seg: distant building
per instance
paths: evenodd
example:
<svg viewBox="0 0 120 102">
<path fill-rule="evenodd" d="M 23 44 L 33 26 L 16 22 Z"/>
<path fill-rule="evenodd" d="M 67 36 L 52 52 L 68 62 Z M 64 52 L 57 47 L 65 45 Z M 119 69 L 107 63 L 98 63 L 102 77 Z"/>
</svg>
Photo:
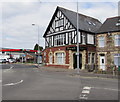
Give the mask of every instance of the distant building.
<svg viewBox="0 0 120 102">
<path fill-rule="evenodd" d="M 112 68 L 113 68 L 114 65 L 118 66 L 116 67 L 120 66 L 120 16 L 117 17 L 109 18 L 103 23 L 103 24 L 98 31 L 98 33 L 96 37 L 96 42 L 97 46 L 96 47 L 97 57 L 97 61 L 98 69 L 104 70 L 108 70 Z"/>
<path fill-rule="evenodd" d="M 36 54 L 37 50 L 23 49 L 12 49 L 2 48 L 0 51 L 1 52 L 3 53 L 0 55 L 1 60 L 2 58 L 3 60 L 3 56 L 9 56 L 9 58 L 13 58 L 22 62 L 27 62 L 25 61 L 30 62 L 36 62 Z"/>
<path fill-rule="evenodd" d="M 43 37 L 45 38 L 45 48 L 43 58 L 45 59 L 43 59 L 47 66 L 52 66 L 66 68 L 73 69 L 77 68 L 77 54 L 76 56 L 77 48 L 76 46 L 77 42 L 77 36 L 76 38 L 77 30 L 77 13 L 64 8 L 58 7 L 57 8 L 46 30 Z M 85 65 L 88 64 L 95 64 L 96 47 L 95 42 L 95 34 L 96 32 L 100 27 L 102 25 L 100 21 L 94 18 L 81 14 L 79 14 L 79 32 L 78 37 L 79 37 L 80 55 L 80 69 L 85 69 Z"/>
</svg>

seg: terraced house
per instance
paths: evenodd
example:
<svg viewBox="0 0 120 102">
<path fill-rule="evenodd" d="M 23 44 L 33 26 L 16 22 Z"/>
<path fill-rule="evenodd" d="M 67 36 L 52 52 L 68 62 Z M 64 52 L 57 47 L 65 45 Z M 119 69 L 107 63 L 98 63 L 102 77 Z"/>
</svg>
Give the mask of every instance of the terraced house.
<svg viewBox="0 0 120 102">
<path fill-rule="evenodd" d="M 102 70 L 106 70 L 113 69 L 111 68 L 115 65 L 116 67 L 120 66 L 120 16 L 116 17 L 106 19 L 106 20 L 103 24 L 98 31 L 98 33 L 96 37 L 97 42 L 96 40 L 97 47 L 96 48 L 97 56 L 97 60 L 98 68 Z"/>
<path fill-rule="evenodd" d="M 77 60 L 76 56 L 77 48 L 76 46 L 77 42 L 77 36 L 76 38 L 77 32 L 76 34 L 77 28 L 77 13 L 73 11 L 64 8 L 58 7 L 57 7 L 55 12 L 45 32 L 43 37 L 45 38 L 45 46 L 44 55 L 44 60 L 47 66 L 52 66 L 66 68 L 73 69 L 77 68 Z M 102 25 L 100 21 L 94 18 L 81 14 L 79 14 L 79 20 L 78 18 L 79 24 L 79 31 L 78 38 L 80 50 L 80 69 L 85 69 L 85 65 L 88 64 L 95 64 L 96 62 L 95 58 L 96 54 L 95 37 L 95 33 L 100 27 Z"/>
</svg>

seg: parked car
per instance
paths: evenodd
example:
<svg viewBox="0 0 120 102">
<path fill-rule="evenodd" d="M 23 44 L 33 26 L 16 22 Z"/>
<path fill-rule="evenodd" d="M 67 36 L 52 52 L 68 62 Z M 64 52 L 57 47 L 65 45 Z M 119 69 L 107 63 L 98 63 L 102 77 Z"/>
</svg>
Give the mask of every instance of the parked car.
<svg viewBox="0 0 120 102">
<path fill-rule="evenodd" d="M 6 63 L 6 59 L 0 59 L 0 63 Z"/>
<path fill-rule="evenodd" d="M 9 63 L 15 63 L 17 61 L 14 59 L 9 59 L 9 61 L 8 59 Z"/>
</svg>

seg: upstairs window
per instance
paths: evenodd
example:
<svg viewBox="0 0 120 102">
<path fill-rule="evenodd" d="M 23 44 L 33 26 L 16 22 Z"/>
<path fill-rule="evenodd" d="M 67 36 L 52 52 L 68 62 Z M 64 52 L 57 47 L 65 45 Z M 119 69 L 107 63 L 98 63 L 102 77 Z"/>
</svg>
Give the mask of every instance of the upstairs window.
<svg viewBox="0 0 120 102">
<path fill-rule="evenodd" d="M 98 40 L 98 46 L 101 47 L 105 47 L 105 37 L 99 37 Z"/>
<path fill-rule="evenodd" d="M 64 19 L 58 19 L 60 20 L 56 20 L 56 28 L 62 27 L 64 25 L 63 20 Z"/>
<path fill-rule="evenodd" d="M 115 46 L 120 46 L 120 35 L 115 35 L 115 41 L 114 44 L 115 42 Z"/>
<path fill-rule="evenodd" d="M 94 35 L 92 35 L 88 34 L 87 36 L 88 44 L 94 44 Z"/>
<path fill-rule="evenodd" d="M 82 37 L 82 44 L 85 44 L 85 40 L 86 40 L 85 34 L 83 34 Z"/>
<path fill-rule="evenodd" d="M 62 35 L 58 35 L 54 36 L 54 46 L 64 45 L 65 43 L 65 35 L 63 33 Z"/>
</svg>

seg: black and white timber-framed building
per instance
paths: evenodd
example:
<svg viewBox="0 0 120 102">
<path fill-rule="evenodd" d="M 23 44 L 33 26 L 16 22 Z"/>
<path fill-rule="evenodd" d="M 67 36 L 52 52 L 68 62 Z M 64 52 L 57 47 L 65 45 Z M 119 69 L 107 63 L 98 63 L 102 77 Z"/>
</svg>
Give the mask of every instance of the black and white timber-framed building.
<svg viewBox="0 0 120 102">
<path fill-rule="evenodd" d="M 77 66 L 76 56 L 77 48 L 76 43 L 77 45 L 77 36 L 76 38 L 77 30 L 77 13 L 73 11 L 61 7 L 57 7 L 55 12 L 44 34 L 45 42 L 44 59 L 43 59 L 47 66 L 63 67 L 64 68 L 75 69 Z M 79 31 L 78 38 L 80 50 L 80 69 L 84 69 L 86 64 L 95 64 L 95 57 L 96 51 L 95 36 L 96 32 L 100 27 L 102 25 L 100 21 L 92 17 L 87 16 L 82 14 L 79 14 Z"/>
</svg>

